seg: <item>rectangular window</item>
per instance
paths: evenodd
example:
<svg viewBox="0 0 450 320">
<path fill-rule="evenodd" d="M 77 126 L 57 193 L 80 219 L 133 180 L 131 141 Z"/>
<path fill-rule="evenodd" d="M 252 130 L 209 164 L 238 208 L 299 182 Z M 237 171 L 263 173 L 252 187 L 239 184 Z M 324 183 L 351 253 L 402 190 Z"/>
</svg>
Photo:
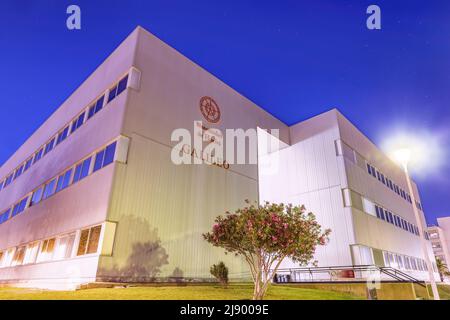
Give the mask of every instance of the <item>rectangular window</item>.
<svg viewBox="0 0 450 320">
<path fill-rule="evenodd" d="M 36 261 L 39 246 L 39 242 L 35 242 L 30 244 L 29 244 L 26 246 L 25 255 L 24 259 L 23 264 L 28 264 L 35 263 Z"/>
<path fill-rule="evenodd" d="M 37 152 L 36 153 L 33 160 L 33 164 L 40 160 L 42 156 L 43 152 L 43 148 L 42 148 Z"/>
<path fill-rule="evenodd" d="M 37 258 L 37 262 L 48 261 L 52 259 L 55 245 L 55 238 L 51 238 L 43 241 L 38 254 Z"/>
<path fill-rule="evenodd" d="M 24 172 L 28 170 L 32 163 L 32 158 L 31 158 L 27 160 L 24 167 Z"/>
<path fill-rule="evenodd" d="M 394 220 L 393 216 L 391 212 L 388 212 L 389 218 L 389 222 L 392 224 L 394 224 Z"/>
<path fill-rule="evenodd" d="M 88 119 L 90 119 L 95 113 L 95 104 L 93 105 L 90 107 L 89 106 L 88 115 Z"/>
<path fill-rule="evenodd" d="M 46 145 L 45 147 L 44 154 L 45 155 L 52 150 L 54 146 L 55 138 L 52 138 Z"/>
<path fill-rule="evenodd" d="M 40 187 L 34 191 L 31 199 L 30 206 L 31 206 L 35 205 L 41 201 L 43 192 L 43 188 L 42 186 Z"/>
<path fill-rule="evenodd" d="M 84 159 L 82 169 L 81 171 L 80 180 L 87 176 L 89 174 L 89 170 L 90 166 L 91 158 L 89 158 L 85 160 Z"/>
<path fill-rule="evenodd" d="M 100 235 L 101 229 L 101 225 L 90 228 L 82 230 L 80 234 L 79 247 L 78 245 L 77 256 L 78 256 L 86 254 L 95 253 L 98 251 L 98 246 Z"/>
<path fill-rule="evenodd" d="M 84 122 L 85 112 L 83 112 L 83 113 L 79 115 L 77 119 L 76 119 L 72 122 L 71 133 L 72 133 L 78 129 Z"/>
<path fill-rule="evenodd" d="M 88 115 L 88 119 L 89 119 L 95 114 L 100 111 L 103 107 L 104 99 L 104 95 L 103 95 L 89 108 Z"/>
<path fill-rule="evenodd" d="M 88 158 L 83 161 L 76 166 L 74 175 L 73 182 L 74 183 L 82 179 L 88 175 L 89 171 L 90 164 L 91 158 Z"/>
<path fill-rule="evenodd" d="M 100 97 L 97 101 L 95 105 L 95 113 L 99 112 L 103 107 L 104 97 L 104 95 Z"/>
<path fill-rule="evenodd" d="M 108 103 L 112 101 L 116 96 L 117 92 L 117 85 L 115 86 L 114 87 L 110 89 L 108 97 Z"/>
<path fill-rule="evenodd" d="M 12 181 L 13 177 L 13 174 L 10 174 L 5 180 L 5 182 L 3 188 L 4 188 L 9 185 Z"/>
<path fill-rule="evenodd" d="M 116 142 L 113 142 L 113 143 L 107 146 L 103 163 L 103 167 L 104 167 L 113 162 L 115 153 L 116 146 Z"/>
<path fill-rule="evenodd" d="M 56 247 L 54 255 L 54 259 L 67 259 L 71 257 L 75 239 L 75 233 L 74 233 L 60 237 L 57 241 Z"/>
<path fill-rule="evenodd" d="M 0 184 L 0 191 L 3 189 L 4 181 L 1 181 Z"/>
<path fill-rule="evenodd" d="M 28 196 L 17 203 L 16 204 L 13 208 L 12 213 L 12 217 L 13 217 L 19 214 L 25 210 L 28 199 Z"/>
<path fill-rule="evenodd" d="M 120 80 L 118 85 L 117 92 L 117 96 L 126 89 L 128 80 L 128 75 L 125 76 L 125 77 Z"/>
<path fill-rule="evenodd" d="M 94 172 L 102 168 L 103 160 L 105 152 L 105 149 L 103 149 L 96 154 L 94 166 L 93 170 Z"/>
<path fill-rule="evenodd" d="M 411 270 L 411 266 L 409 257 L 404 257 L 405 267 L 406 269 Z"/>
<path fill-rule="evenodd" d="M 24 246 L 19 246 L 14 253 L 11 266 L 14 266 L 23 264 L 23 259 L 24 261 L 26 247 Z"/>
<path fill-rule="evenodd" d="M 57 146 L 59 144 L 67 138 L 69 130 L 69 126 L 66 127 L 59 133 L 56 143 Z"/>
<path fill-rule="evenodd" d="M 24 167 L 23 165 L 19 167 L 15 172 L 14 176 L 14 180 L 18 178 L 22 173 L 23 171 L 23 167 Z"/>
<path fill-rule="evenodd" d="M 55 193 L 56 178 L 46 184 L 43 195 L 43 199 L 41 200 L 45 200 L 46 199 Z"/>
<path fill-rule="evenodd" d="M 5 222 L 9 219 L 10 211 L 11 213 L 11 208 L 9 208 L 9 209 L 0 214 L 0 224 L 4 223 Z"/>
<path fill-rule="evenodd" d="M 70 169 L 58 177 L 58 179 L 55 192 L 58 192 L 68 187 L 69 184 L 72 171 L 72 169 Z"/>
</svg>

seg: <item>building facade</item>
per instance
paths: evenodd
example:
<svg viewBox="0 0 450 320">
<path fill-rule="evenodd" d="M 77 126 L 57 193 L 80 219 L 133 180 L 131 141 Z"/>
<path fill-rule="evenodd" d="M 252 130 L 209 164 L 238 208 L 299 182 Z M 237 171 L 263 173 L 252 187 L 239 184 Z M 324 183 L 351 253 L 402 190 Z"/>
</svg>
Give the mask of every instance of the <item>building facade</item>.
<svg viewBox="0 0 450 320">
<path fill-rule="evenodd" d="M 442 261 L 446 266 L 450 266 L 450 250 L 449 252 L 450 244 L 450 217 L 443 217 L 441 218 L 437 218 L 437 225 L 428 227 L 427 231 L 431 242 L 433 251 L 436 258 Z M 446 281 L 449 281 L 449 276 L 444 277 Z"/>
<path fill-rule="evenodd" d="M 394 266 L 423 279 L 426 274 L 410 198 L 402 171 L 335 109 L 316 117 L 289 127 L 143 29 L 138 27 L 125 40 L 0 168 L 0 282 L 10 285 L 59 289 L 75 288 L 81 284 L 102 281 L 204 281 L 210 279 L 209 266 L 221 260 L 229 266 L 231 279 L 247 279 L 249 274 L 244 261 L 206 243 L 201 234 L 211 229 L 215 216 L 242 207 L 245 201 L 287 201 L 302 204 L 315 213 L 323 227 L 332 229 L 330 243 L 318 251 L 316 257 L 321 266 L 370 264 Z M 275 152 L 259 147 L 257 163 L 240 163 L 216 158 L 208 164 L 179 165 L 172 160 L 173 153 L 179 142 L 174 134 L 182 127 L 193 135 L 218 134 L 230 128 L 246 130 L 269 129 L 278 132 L 277 137 L 269 136 L 283 148 Z M 197 149 L 193 147 L 177 150 L 192 158 L 210 160 L 209 155 Z M 273 163 L 277 157 L 276 171 L 263 169 L 261 163 Z M 268 135 L 265 130 L 258 130 L 258 144 Z M 414 184 L 417 201 L 420 197 Z"/>
</svg>

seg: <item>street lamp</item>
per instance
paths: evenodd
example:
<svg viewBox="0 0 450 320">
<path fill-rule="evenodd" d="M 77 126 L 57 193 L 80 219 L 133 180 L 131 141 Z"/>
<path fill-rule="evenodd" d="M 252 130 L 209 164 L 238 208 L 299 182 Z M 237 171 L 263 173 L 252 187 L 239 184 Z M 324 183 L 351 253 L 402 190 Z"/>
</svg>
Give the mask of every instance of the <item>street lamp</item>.
<svg viewBox="0 0 450 320">
<path fill-rule="evenodd" d="M 393 155 L 402 166 L 404 171 L 407 182 L 408 188 L 417 225 L 419 229 L 419 236 L 421 241 L 422 249 L 427 267 L 433 294 L 434 300 L 440 300 L 440 298 L 436 283 L 433 272 L 433 267 L 430 260 L 428 252 L 427 243 L 424 234 L 424 227 L 416 205 L 416 202 L 414 194 L 410 177 L 408 171 L 408 164 L 411 157 L 411 153 L 410 149 L 405 148 L 397 150 Z"/>
</svg>

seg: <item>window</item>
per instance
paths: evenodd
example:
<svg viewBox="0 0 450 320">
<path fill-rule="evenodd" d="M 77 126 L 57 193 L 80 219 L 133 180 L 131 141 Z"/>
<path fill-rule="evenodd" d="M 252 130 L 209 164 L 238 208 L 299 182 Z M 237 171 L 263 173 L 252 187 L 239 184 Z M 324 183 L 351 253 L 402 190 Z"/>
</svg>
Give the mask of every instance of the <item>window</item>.
<svg viewBox="0 0 450 320">
<path fill-rule="evenodd" d="M 409 257 L 404 257 L 405 267 L 406 269 L 411 270 L 411 266 Z"/>
<path fill-rule="evenodd" d="M 101 229 L 101 225 L 90 228 L 82 230 L 80 234 L 80 238 L 77 252 L 77 256 L 83 255 L 86 254 L 96 253 L 98 249 L 98 244 L 100 236 Z"/>
<path fill-rule="evenodd" d="M 33 164 L 40 160 L 42 156 L 43 152 L 43 148 L 42 148 L 37 152 L 36 153 L 34 157 Z"/>
<path fill-rule="evenodd" d="M 12 182 L 13 174 L 11 174 L 6 178 L 3 188 L 4 188 L 10 184 Z"/>
<path fill-rule="evenodd" d="M 24 246 L 19 246 L 14 253 L 11 266 L 20 265 L 23 263 L 23 262 L 25 254 L 26 247 Z"/>
<path fill-rule="evenodd" d="M 80 163 L 76 166 L 74 175 L 73 182 L 74 183 L 80 180 L 81 180 L 89 174 L 89 170 L 91 159 L 91 157 L 84 160 L 84 161 Z"/>
<path fill-rule="evenodd" d="M 104 95 L 100 97 L 97 101 L 95 105 L 95 113 L 99 112 L 103 107 L 104 97 Z"/>
<path fill-rule="evenodd" d="M 64 189 L 67 188 L 70 182 L 71 175 L 72 173 L 72 169 L 70 169 L 58 177 L 57 185 L 56 187 L 56 191 L 54 192 L 59 192 L 59 191 Z"/>
<path fill-rule="evenodd" d="M 394 224 L 394 220 L 393 216 L 391 212 L 388 212 L 389 220 L 390 223 L 393 224 Z"/>
<path fill-rule="evenodd" d="M 23 264 L 28 264 L 35 263 L 36 261 L 39 246 L 39 242 L 33 242 L 35 243 L 31 243 L 26 246 L 25 254 L 23 262 Z"/>
<path fill-rule="evenodd" d="M 117 94 L 118 95 L 125 90 L 127 85 L 128 79 L 128 75 L 125 76 L 125 77 L 121 79 L 118 85 Z"/>
<path fill-rule="evenodd" d="M 66 259 L 71 257 L 75 239 L 75 233 L 74 233 L 60 237 L 57 241 L 56 247 L 54 255 L 54 259 Z"/>
<path fill-rule="evenodd" d="M 18 178 L 22 173 L 23 171 L 24 165 L 20 166 L 15 172 L 14 176 L 14 180 Z"/>
<path fill-rule="evenodd" d="M 17 215 L 25 210 L 28 199 L 28 196 L 17 203 L 13 208 L 12 213 L 12 217 L 16 216 Z"/>
<path fill-rule="evenodd" d="M 24 167 L 24 171 L 23 169 L 24 172 L 28 170 L 32 163 L 32 158 L 31 158 L 27 160 Z"/>
<path fill-rule="evenodd" d="M 119 81 L 119 83 L 112 88 L 110 89 L 108 97 L 108 103 L 111 101 L 122 92 L 126 89 L 128 79 L 128 75 L 127 75 Z"/>
<path fill-rule="evenodd" d="M 52 138 L 46 145 L 45 147 L 44 154 L 45 155 L 52 150 L 54 146 L 55 138 Z"/>
<path fill-rule="evenodd" d="M 69 127 L 70 126 L 66 126 L 58 135 L 57 142 L 56 140 L 56 145 L 57 145 L 66 139 L 68 135 Z"/>
<path fill-rule="evenodd" d="M 93 170 L 94 172 L 100 169 L 113 162 L 114 158 L 115 150 L 116 146 L 116 142 L 114 142 L 102 150 L 97 153 L 95 159 L 94 168 Z"/>
<path fill-rule="evenodd" d="M 103 107 L 104 99 L 104 95 L 103 95 L 92 105 L 91 105 L 88 111 L 88 119 L 89 119 L 95 114 L 100 111 Z"/>
<path fill-rule="evenodd" d="M 55 193 L 55 190 L 56 178 L 52 180 L 45 185 L 42 201 L 46 199 Z"/>
<path fill-rule="evenodd" d="M 38 254 L 37 258 L 37 262 L 46 261 L 51 260 L 53 255 L 55 244 L 55 238 L 51 238 L 43 241 Z"/>
<path fill-rule="evenodd" d="M 1 181 L 0 184 L 0 192 L 2 190 L 4 183 L 4 181 Z"/>
<path fill-rule="evenodd" d="M 84 122 L 85 112 L 83 112 L 83 113 L 79 115 L 77 119 L 76 119 L 72 122 L 71 133 L 75 132 Z"/>
<path fill-rule="evenodd" d="M 31 200 L 30 205 L 31 206 L 35 205 L 41 201 L 43 192 L 43 187 L 41 186 L 33 192 Z"/>
<path fill-rule="evenodd" d="M 1 263 L 0 266 L 2 267 L 6 267 L 11 265 L 13 259 L 14 251 L 15 253 L 15 248 L 11 248 L 5 251 L 4 250 L 2 259 L 3 258 L 0 262 Z"/>
<path fill-rule="evenodd" d="M 5 211 L 0 214 L 0 224 L 1 224 L 5 222 L 9 219 L 10 211 L 11 213 L 11 208 L 9 208 L 9 209 Z"/>
</svg>

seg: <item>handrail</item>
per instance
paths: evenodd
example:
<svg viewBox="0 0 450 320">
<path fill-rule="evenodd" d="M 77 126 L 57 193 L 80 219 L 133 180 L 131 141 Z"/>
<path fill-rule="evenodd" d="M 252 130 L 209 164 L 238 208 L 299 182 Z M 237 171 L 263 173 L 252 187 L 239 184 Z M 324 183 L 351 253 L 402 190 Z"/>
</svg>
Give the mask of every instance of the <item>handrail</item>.
<svg viewBox="0 0 450 320">
<path fill-rule="evenodd" d="M 339 266 L 317 267 L 309 267 L 287 268 L 282 268 L 277 270 L 277 273 L 281 273 L 281 274 L 289 272 L 290 275 L 294 272 L 306 273 L 310 275 L 311 279 L 313 279 L 313 274 L 329 272 L 331 277 L 331 272 L 335 271 L 352 270 L 353 272 L 376 271 L 386 275 L 395 280 L 399 282 L 411 282 L 417 284 L 421 286 L 426 287 L 426 286 L 423 282 L 404 272 L 399 270 L 392 267 L 382 267 L 374 265 L 353 265 L 349 266 Z"/>
</svg>

